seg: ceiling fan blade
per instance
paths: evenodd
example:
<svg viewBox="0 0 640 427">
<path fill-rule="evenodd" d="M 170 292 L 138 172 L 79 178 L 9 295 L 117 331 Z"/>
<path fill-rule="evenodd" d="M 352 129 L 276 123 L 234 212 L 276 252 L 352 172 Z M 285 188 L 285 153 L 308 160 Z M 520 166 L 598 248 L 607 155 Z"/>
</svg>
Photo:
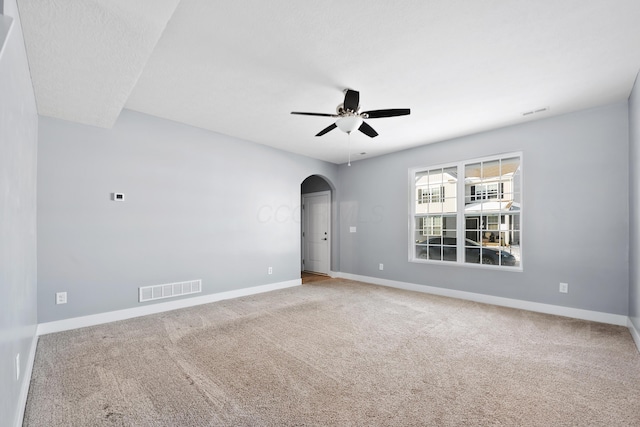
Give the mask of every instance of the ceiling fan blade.
<svg viewBox="0 0 640 427">
<path fill-rule="evenodd" d="M 321 131 L 317 134 L 315 135 L 316 137 L 321 136 L 336 128 L 338 126 L 334 123 L 332 124 Z"/>
<path fill-rule="evenodd" d="M 408 115 L 410 114 L 410 109 L 384 109 L 382 110 L 373 110 L 364 112 L 361 114 L 367 114 L 369 118 L 379 118 L 399 116 Z"/>
<path fill-rule="evenodd" d="M 359 106 L 359 92 L 351 89 L 347 89 L 345 95 L 343 106 L 345 110 L 357 111 Z"/>
<path fill-rule="evenodd" d="M 358 129 L 360 131 L 368 136 L 372 138 L 378 136 L 378 133 L 369 125 L 365 122 L 364 121 Z"/>
<path fill-rule="evenodd" d="M 313 116 L 332 117 L 340 117 L 336 114 L 317 113 L 303 112 L 291 112 L 291 114 L 302 115 Z"/>
</svg>

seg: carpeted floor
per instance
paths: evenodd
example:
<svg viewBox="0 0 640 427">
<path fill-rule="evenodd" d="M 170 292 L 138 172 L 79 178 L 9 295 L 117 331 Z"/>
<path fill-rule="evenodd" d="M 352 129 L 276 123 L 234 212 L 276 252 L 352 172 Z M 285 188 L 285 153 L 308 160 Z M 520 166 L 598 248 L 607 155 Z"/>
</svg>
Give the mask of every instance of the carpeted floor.
<svg viewBox="0 0 640 427">
<path fill-rule="evenodd" d="M 333 279 L 284 290 L 40 337 L 25 415 L 24 426 L 463 426 L 640 426 L 640 356 L 626 328 L 535 313 Z"/>
</svg>

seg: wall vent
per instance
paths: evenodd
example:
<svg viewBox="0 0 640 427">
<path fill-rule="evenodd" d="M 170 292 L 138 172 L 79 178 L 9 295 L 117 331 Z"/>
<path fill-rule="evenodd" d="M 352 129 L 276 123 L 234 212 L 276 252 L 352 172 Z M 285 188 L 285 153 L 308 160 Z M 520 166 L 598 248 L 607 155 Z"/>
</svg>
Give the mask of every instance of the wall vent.
<svg viewBox="0 0 640 427">
<path fill-rule="evenodd" d="M 154 300 L 167 298 L 190 294 L 199 293 L 202 291 L 202 280 L 193 280 L 189 281 L 179 282 L 157 285 L 139 287 L 139 302 L 144 302 Z"/>
<path fill-rule="evenodd" d="M 549 107 L 544 107 L 542 108 L 541 108 L 525 112 L 522 113 L 522 116 L 527 116 L 535 114 L 537 114 L 545 112 L 549 110 Z"/>
</svg>

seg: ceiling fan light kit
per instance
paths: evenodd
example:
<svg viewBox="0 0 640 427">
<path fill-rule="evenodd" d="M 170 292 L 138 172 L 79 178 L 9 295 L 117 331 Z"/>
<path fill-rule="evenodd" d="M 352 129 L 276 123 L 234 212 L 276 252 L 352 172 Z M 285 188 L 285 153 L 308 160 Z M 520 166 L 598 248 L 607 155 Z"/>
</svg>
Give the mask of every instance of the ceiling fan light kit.
<svg viewBox="0 0 640 427">
<path fill-rule="evenodd" d="M 350 115 L 341 117 L 336 120 L 336 124 L 339 129 L 344 132 L 348 134 L 357 129 L 361 126 L 363 122 L 363 117 L 356 115 Z"/>
<path fill-rule="evenodd" d="M 336 114 L 300 112 L 292 112 L 291 114 L 338 118 L 335 122 L 319 132 L 316 136 L 321 136 L 336 128 L 336 127 L 348 134 L 357 129 L 366 135 L 374 139 L 379 134 L 369 125 L 363 119 L 367 119 L 391 117 L 406 115 L 410 115 L 410 109 L 392 109 L 374 110 L 359 112 L 360 108 L 359 101 L 359 92 L 351 89 L 344 89 L 345 95 L 344 102 L 336 107 Z"/>
</svg>

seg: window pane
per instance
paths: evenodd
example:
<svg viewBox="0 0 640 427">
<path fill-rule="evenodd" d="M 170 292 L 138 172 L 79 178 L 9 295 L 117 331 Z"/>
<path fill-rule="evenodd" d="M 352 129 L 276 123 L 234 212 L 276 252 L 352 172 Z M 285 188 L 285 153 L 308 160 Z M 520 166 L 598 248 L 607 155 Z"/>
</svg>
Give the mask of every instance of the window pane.
<svg viewBox="0 0 640 427">
<path fill-rule="evenodd" d="M 429 245 L 428 255 L 429 253 L 428 259 L 435 260 L 442 260 L 442 249 L 441 245 Z"/>
<path fill-rule="evenodd" d="M 455 213 L 457 210 L 457 167 L 452 167 L 443 169 L 443 182 L 442 187 L 443 191 L 442 200 L 443 203 L 442 208 L 442 213 Z"/>
<path fill-rule="evenodd" d="M 481 176 L 483 182 L 491 182 L 495 181 L 499 179 L 501 175 L 500 160 L 495 160 L 487 162 L 482 162 L 482 172 Z"/>
<path fill-rule="evenodd" d="M 416 214 L 424 213 L 427 212 L 426 205 L 427 201 L 426 198 L 428 194 L 427 190 L 428 188 L 428 172 L 423 171 L 416 173 L 415 178 L 415 210 Z"/>
<path fill-rule="evenodd" d="M 519 195 L 520 191 L 520 159 L 516 157 L 517 158 L 510 158 L 502 160 L 501 170 L 502 174 L 500 179 L 504 187 L 504 194 L 503 199 L 508 202 L 516 202 L 518 205 L 520 201 Z"/>
<path fill-rule="evenodd" d="M 422 243 L 426 244 L 427 236 L 427 230 L 424 228 L 425 224 L 425 217 L 417 217 L 415 223 L 415 229 L 414 242 L 417 243 Z"/>
<path fill-rule="evenodd" d="M 443 232 L 444 236 L 451 237 L 456 237 L 457 221 L 457 215 L 450 215 L 442 217 L 443 225 Z"/>
<path fill-rule="evenodd" d="M 520 157 L 513 157 L 511 158 L 501 159 L 501 176 L 512 176 L 519 171 L 520 163 Z"/>
<path fill-rule="evenodd" d="M 480 253 L 481 247 L 475 240 L 465 239 L 465 262 L 470 263 L 480 263 Z"/>
<path fill-rule="evenodd" d="M 482 165 L 481 163 L 474 163 L 465 166 L 465 205 L 475 202 L 476 198 L 475 194 L 476 186 L 481 183 Z"/>
<path fill-rule="evenodd" d="M 427 245 L 420 244 L 416 244 L 415 247 L 415 258 L 418 259 L 427 259 Z"/>
<path fill-rule="evenodd" d="M 473 242 L 479 243 L 482 239 L 481 234 L 482 230 L 481 225 L 481 217 L 473 215 L 474 216 L 465 216 L 465 238 Z"/>
</svg>

